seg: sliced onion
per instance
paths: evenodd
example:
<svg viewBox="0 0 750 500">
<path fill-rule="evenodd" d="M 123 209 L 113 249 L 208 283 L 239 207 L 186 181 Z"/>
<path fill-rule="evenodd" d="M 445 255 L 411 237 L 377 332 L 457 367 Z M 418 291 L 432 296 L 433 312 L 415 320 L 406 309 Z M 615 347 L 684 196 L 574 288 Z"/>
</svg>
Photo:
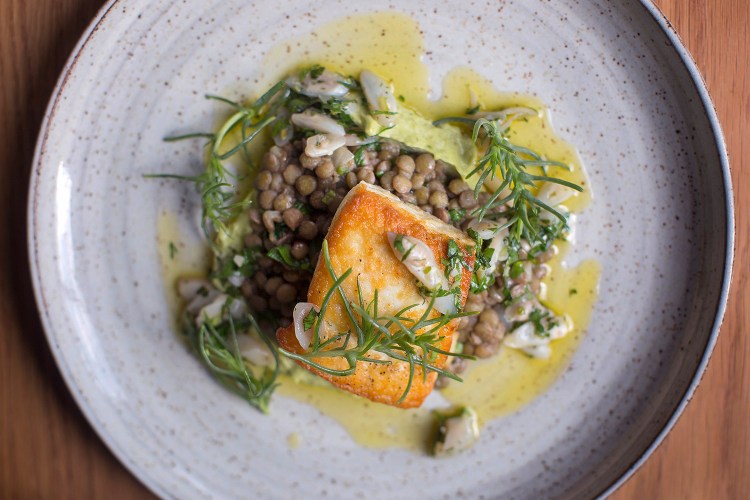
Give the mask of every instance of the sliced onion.
<svg viewBox="0 0 750 500">
<path fill-rule="evenodd" d="M 494 249 L 490 259 L 488 271 L 494 272 L 498 262 L 504 261 L 508 259 L 509 253 L 508 247 L 505 242 L 505 239 L 507 235 L 507 229 L 497 234 L 490 243 L 489 247 Z"/>
<path fill-rule="evenodd" d="M 198 315 L 200 310 L 212 302 L 216 297 L 220 295 L 220 292 L 212 287 L 206 287 L 207 293 L 196 293 L 186 306 L 186 312 L 192 315 Z"/>
<path fill-rule="evenodd" d="M 289 124 L 280 130 L 273 136 L 273 140 L 275 145 L 280 147 L 285 145 L 289 143 L 292 139 L 294 134 L 294 130 L 293 125 Z"/>
<path fill-rule="evenodd" d="M 181 298 L 185 300 L 190 301 L 198 295 L 200 290 L 203 289 L 207 292 L 214 288 L 208 280 L 200 278 L 180 278 L 177 282 L 177 291 Z"/>
<path fill-rule="evenodd" d="M 248 360 L 252 364 L 256 366 L 272 366 L 274 362 L 274 357 L 267 345 L 254 334 L 242 334 L 237 336 L 237 347 L 240 354 Z"/>
<path fill-rule="evenodd" d="M 343 146 L 334 151 L 331 159 L 338 174 L 344 174 L 355 168 L 355 162 L 354 155 L 347 147 Z"/>
<path fill-rule="evenodd" d="M 457 311 L 455 304 L 455 298 L 453 294 L 437 297 L 435 299 L 433 307 L 441 313 L 446 315 L 451 314 L 455 314 Z"/>
<path fill-rule="evenodd" d="M 307 156 L 314 157 L 319 157 L 331 155 L 339 148 L 345 145 L 345 139 L 343 135 L 322 134 L 318 134 L 310 137 L 306 140 L 305 153 Z"/>
<path fill-rule="evenodd" d="M 530 356 L 539 359 L 548 359 L 551 355 L 551 347 L 547 344 L 542 345 L 533 346 L 522 348 L 521 350 Z"/>
<path fill-rule="evenodd" d="M 248 312 L 248 308 L 247 304 L 243 298 L 234 298 L 230 303 L 228 308 L 230 316 L 234 319 L 242 318 L 246 316 Z"/>
<path fill-rule="evenodd" d="M 378 137 L 370 136 L 363 138 L 355 134 L 346 134 L 344 137 L 346 142 L 345 143 L 346 146 L 359 146 L 374 143 L 378 141 Z"/>
<path fill-rule="evenodd" d="M 440 427 L 440 430 L 443 435 L 442 442 L 436 443 L 435 448 L 435 456 L 446 456 L 466 450 L 472 447 L 479 440 L 479 431 L 478 418 L 475 412 L 469 408 L 465 408 L 460 414 L 448 417 Z"/>
<path fill-rule="evenodd" d="M 530 322 L 526 322 L 516 328 L 509 334 L 503 338 L 503 344 L 509 347 L 519 349 L 547 344 L 549 343 L 549 339 L 536 335 L 535 326 Z"/>
<path fill-rule="evenodd" d="M 544 182 L 541 186 L 536 196 L 537 199 L 554 208 L 556 206 L 564 202 L 577 192 L 576 191 L 566 186 L 551 182 Z"/>
<path fill-rule="evenodd" d="M 507 220 L 502 218 L 496 221 L 490 220 L 484 220 L 480 221 L 475 218 L 469 222 L 468 227 L 477 233 L 480 238 L 484 240 L 489 240 L 495 237 L 500 231 L 507 235 L 507 228 L 499 229 L 508 222 Z"/>
<path fill-rule="evenodd" d="M 203 306 L 198 312 L 196 316 L 196 325 L 201 326 L 204 322 L 220 318 L 225 304 L 228 298 L 227 294 L 217 294 L 211 302 Z"/>
<path fill-rule="evenodd" d="M 295 331 L 295 335 L 301 347 L 306 351 L 309 347 L 312 340 L 313 328 L 305 330 L 303 324 L 304 320 L 312 309 L 319 313 L 318 307 L 311 303 L 303 302 L 295 305 L 293 312 L 293 322 Z"/>
</svg>

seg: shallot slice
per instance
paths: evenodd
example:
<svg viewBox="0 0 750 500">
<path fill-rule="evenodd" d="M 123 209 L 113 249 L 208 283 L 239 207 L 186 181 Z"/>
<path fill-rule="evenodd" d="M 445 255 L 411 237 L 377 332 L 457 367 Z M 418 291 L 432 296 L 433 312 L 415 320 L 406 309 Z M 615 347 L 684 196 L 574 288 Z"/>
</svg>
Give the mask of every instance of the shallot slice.
<svg viewBox="0 0 750 500">
<path fill-rule="evenodd" d="M 395 255 L 420 282 L 426 287 L 431 290 L 441 287 L 445 283 L 445 279 L 431 249 L 422 240 L 408 236 L 400 235 L 393 232 L 388 232 L 387 235 L 390 245 Z"/>
<path fill-rule="evenodd" d="M 290 119 L 292 124 L 298 127 L 313 130 L 327 134 L 342 136 L 346 133 L 344 127 L 337 121 L 328 115 L 308 109 L 300 113 L 292 114 Z"/>
<path fill-rule="evenodd" d="M 317 314 L 319 311 L 318 307 L 311 303 L 305 302 L 295 304 L 293 311 L 293 320 L 295 335 L 302 349 L 306 351 L 309 347 L 312 340 L 314 325 L 307 329 L 304 328 L 304 320 L 313 309 Z"/>
</svg>

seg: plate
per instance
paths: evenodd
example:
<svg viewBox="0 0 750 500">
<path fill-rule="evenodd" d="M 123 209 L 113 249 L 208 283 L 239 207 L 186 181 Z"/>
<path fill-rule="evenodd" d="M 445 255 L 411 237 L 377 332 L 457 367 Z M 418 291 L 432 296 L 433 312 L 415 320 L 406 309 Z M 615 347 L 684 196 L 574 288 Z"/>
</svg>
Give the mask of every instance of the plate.
<svg viewBox="0 0 750 500">
<path fill-rule="evenodd" d="M 572 261 L 595 257 L 603 264 L 600 293 L 587 334 L 566 370 L 545 393 L 517 412 L 489 423 L 479 444 L 469 452 L 444 461 L 397 449 L 376 450 L 357 446 L 340 427 L 306 405 L 280 397 L 267 418 L 215 385 L 175 336 L 160 260 L 165 218 L 174 215 L 181 230 L 199 242 L 193 222 L 195 196 L 189 187 L 144 179 L 146 173 L 197 169 L 201 159 L 200 144 L 177 147 L 160 140 L 180 126 L 198 128 L 216 119 L 216 104 L 201 98 L 207 91 L 242 98 L 263 75 L 266 50 L 342 16 L 376 10 L 374 2 L 352 0 L 311 4 L 296 0 L 272 4 L 242 0 L 134 0 L 108 2 L 82 39 L 61 76 L 40 135 L 32 177 L 29 212 L 29 242 L 36 295 L 51 349 L 74 397 L 97 432 L 119 458 L 150 489 L 162 497 L 346 497 L 354 490 L 384 497 L 541 497 L 584 498 L 610 492 L 629 476 L 661 441 L 692 395 L 714 346 L 725 303 L 732 261 L 733 219 L 727 157 L 717 119 L 697 70 L 668 23 L 650 3 L 562 0 L 555 2 L 393 2 L 388 6 L 417 20 L 425 40 L 425 57 L 434 91 L 447 71 L 458 64 L 474 68 L 500 88 L 536 95 L 550 105 L 555 128 L 578 148 L 594 187 L 595 199 L 580 219 Z M 286 437 L 297 430 L 302 436 L 300 447 L 289 447 Z"/>
</svg>

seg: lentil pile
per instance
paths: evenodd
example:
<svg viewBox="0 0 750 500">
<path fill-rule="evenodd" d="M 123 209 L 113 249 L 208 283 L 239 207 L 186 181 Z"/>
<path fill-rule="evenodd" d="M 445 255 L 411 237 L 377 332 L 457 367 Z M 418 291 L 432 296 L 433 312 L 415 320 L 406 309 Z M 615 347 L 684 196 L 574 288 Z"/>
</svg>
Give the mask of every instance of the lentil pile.
<svg viewBox="0 0 750 500">
<path fill-rule="evenodd" d="M 359 157 L 357 162 L 351 162 L 348 169 L 336 168 L 331 156 L 311 157 L 304 153 L 305 140 L 294 140 L 282 146 L 272 146 L 265 155 L 255 181 L 257 205 L 248 211 L 252 232 L 245 236 L 244 244 L 249 249 L 261 249 L 256 271 L 242 282 L 241 290 L 252 310 L 261 317 L 272 316 L 283 327 L 291 322 L 293 306 L 298 302 L 304 302 L 321 246 L 334 214 L 347 192 L 361 181 L 377 185 L 393 193 L 405 202 L 413 204 L 444 221 L 465 231 L 471 219 L 470 212 L 489 195 L 483 192 L 476 200 L 473 191 L 450 166 L 427 153 L 403 151 L 397 142 L 385 140 L 367 147 L 352 146 L 348 149 Z M 464 353 L 486 358 L 498 352 L 508 324 L 521 319 L 526 319 L 542 286 L 541 281 L 548 271 L 544 263 L 554 255 L 555 246 L 524 263 L 523 271 L 509 282 L 493 284 L 487 291 L 469 295 L 465 309 L 480 314 L 462 318 L 458 329 Z M 294 261 L 292 265 L 273 259 L 263 254 L 277 247 L 285 247 Z M 449 369 L 457 374 L 465 370 L 466 360 L 453 357 Z M 506 307 L 508 288 L 513 300 L 513 307 Z M 528 295 L 530 299 L 524 303 L 523 296 Z"/>
</svg>

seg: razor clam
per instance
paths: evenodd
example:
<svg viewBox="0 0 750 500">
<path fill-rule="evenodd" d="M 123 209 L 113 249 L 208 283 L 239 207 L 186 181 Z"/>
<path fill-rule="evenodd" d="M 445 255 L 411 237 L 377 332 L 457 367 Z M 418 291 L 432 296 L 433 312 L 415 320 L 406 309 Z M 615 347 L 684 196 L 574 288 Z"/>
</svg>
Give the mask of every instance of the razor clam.
<svg viewBox="0 0 750 500">
<path fill-rule="evenodd" d="M 305 149 L 305 154 L 311 157 L 319 157 L 331 155 L 338 149 L 345 145 L 346 140 L 343 135 L 327 134 L 319 134 L 310 137 L 307 139 Z"/>
<path fill-rule="evenodd" d="M 376 121 L 383 127 L 393 127 L 397 121 L 397 103 L 392 91 L 391 85 L 375 74 L 367 70 L 363 70 L 360 74 L 360 83 L 371 113 Z"/>
<path fill-rule="evenodd" d="M 315 97 L 325 101 L 328 98 L 338 98 L 343 96 L 348 93 L 349 89 L 343 82 L 348 82 L 344 76 L 329 70 L 325 70 L 314 79 L 309 71 L 301 81 L 298 75 L 293 75 L 286 79 L 286 84 L 295 91 L 299 93 L 311 97 Z"/>
<path fill-rule="evenodd" d="M 346 132 L 343 126 L 334 119 L 327 115 L 309 109 L 299 113 L 291 114 L 291 123 L 298 127 L 309 129 L 328 134 L 339 136 L 344 136 Z"/>
</svg>

